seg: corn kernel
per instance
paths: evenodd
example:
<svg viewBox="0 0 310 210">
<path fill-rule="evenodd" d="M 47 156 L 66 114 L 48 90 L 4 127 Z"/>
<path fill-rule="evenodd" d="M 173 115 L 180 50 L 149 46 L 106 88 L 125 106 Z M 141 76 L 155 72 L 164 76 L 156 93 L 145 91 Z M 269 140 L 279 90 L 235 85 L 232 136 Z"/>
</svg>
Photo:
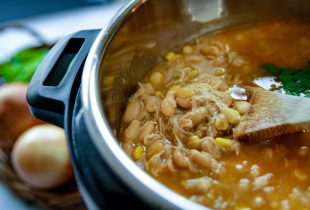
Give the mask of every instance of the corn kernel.
<svg viewBox="0 0 310 210">
<path fill-rule="evenodd" d="M 161 97 L 164 96 L 162 92 L 160 91 L 155 91 L 154 95 L 157 96 Z"/>
<path fill-rule="evenodd" d="M 180 85 L 174 85 L 168 90 L 177 90 L 181 88 L 183 87 Z"/>
<path fill-rule="evenodd" d="M 237 207 L 236 210 L 251 210 L 251 208 L 247 207 Z"/>
<path fill-rule="evenodd" d="M 231 147 L 233 143 L 232 144 L 232 140 L 226 138 L 218 137 L 216 138 L 215 139 L 215 143 L 216 143 L 224 147 Z"/>
<path fill-rule="evenodd" d="M 164 81 L 164 77 L 162 73 L 160 72 L 153 72 L 150 77 L 150 81 L 152 84 L 153 85 L 156 87 L 160 86 L 163 82 Z"/>
<path fill-rule="evenodd" d="M 238 101 L 234 103 L 234 106 L 236 109 L 240 114 L 244 114 L 248 112 L 250 110 L 251 106 L 251 104 L 249 102 L 245 101 Z"/>
<path fill-rule="evenodd" d="M 193 141 L 201 139 L 198 137 L 200 136 L 195 135 L 191 136 L 188 138 L 188 141 Z"/>
<path fill-rule="evenodd" d="M 137 160 L 139 160 L 141 158 L 144 151 L 144 150 L 143 146 L 138 146 L 134 148 L 133 154 L 132 154 L 134 159 Z"/>
<path fill-rule="evenodd" d="M 194 136 L 190 136 L 187 141 L 187 143 L 186 141 L 188 147 L 191 148 L 197 148 L 195 149 L 199 148 L 201 141 L 200 137 L 196 135 L 192 135 Z"/>
<path fill-rule="evenodd" d="M 227 113 L 227 118 L 229 123 L 233 125 L 235 125 L 239 124 L 240 120 L 240 118 L 241 118 L 239 113 L 238 111 L 233 109 L 229 109 Z"/>
<path fill-rule="evenodd" d="M 226 131 L 229 127 L 229 123 L 224 115 L 219 115 L 215 120 L 215 128 L 218 130 L 222 131 Z"/>
<path fill-rule="evenodd" d="M 176 95 L 180 97 L 189 97 L 193 96 L 194 92 L 192 90 L 185 88 L 180 88 L 176 90 Z"/>
<path fill-rule="evenodd" d="M 167 61 L 171 61 L 175 59 L 176 58 L 176 54 L 173 52 L 172 51 L 168 52 L 165 56 L 165 58 Z"/>
<path fill-rule="evenodd" d="M 303 181 L 307 180 L 308 176 L 307 175 L 304 171 L 299 169 L 295 169 L 293 172 L 294 176 L 298 179 L 302 181 Z"/>
</svg>

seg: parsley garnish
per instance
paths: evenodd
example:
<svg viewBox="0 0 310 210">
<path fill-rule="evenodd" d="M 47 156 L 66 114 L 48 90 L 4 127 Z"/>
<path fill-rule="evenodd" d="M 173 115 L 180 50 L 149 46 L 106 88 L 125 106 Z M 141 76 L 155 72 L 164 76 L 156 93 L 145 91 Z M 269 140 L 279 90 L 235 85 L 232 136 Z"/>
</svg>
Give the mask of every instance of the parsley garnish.
<svg viewBox="0 0 310 210">
<path fill-rule="evenodd" d="M 279 79 L 282 83 L 284 91 L 288 94 L 298 96 L 304 93 L 305 97 L 310 97 L 310 67 L 300 68 L 302 69 L 288 68 L 280 68 L 273 64 L 265 64 L 264 63 L 263 68 L 274 76 L 278 77 Z"/>
</svg>

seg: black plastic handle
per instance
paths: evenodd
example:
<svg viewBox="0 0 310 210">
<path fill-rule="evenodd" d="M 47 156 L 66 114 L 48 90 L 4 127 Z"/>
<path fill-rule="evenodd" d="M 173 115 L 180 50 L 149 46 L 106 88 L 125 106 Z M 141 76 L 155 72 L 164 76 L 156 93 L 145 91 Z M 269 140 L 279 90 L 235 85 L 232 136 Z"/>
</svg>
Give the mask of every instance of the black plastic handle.
<svg viewBox="0 0 310 210">
<path fill-rule="evenodd" d="M 27 98 L 32 114 L 36 117 L 44 121 L 63 127 L 64 123 L 64 116 L 65 110 L 69 105 L 70 101 L 79 88 L 81 75 L 85 60 L 94 41 L 101 30 L 85 30 L 73 34 L 61 40 L 54 46 L 43 60 L 37 69 L 30 83 L 27 93 Z"/>
</svg>

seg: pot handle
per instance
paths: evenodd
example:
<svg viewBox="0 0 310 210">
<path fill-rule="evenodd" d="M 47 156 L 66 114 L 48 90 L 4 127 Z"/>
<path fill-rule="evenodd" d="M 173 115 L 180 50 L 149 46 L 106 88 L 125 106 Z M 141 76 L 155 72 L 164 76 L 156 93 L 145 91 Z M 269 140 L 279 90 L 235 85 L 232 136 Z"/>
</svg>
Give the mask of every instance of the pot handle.
<svg viewBox="0 0 310 210">
<path fill-rule="evenodd" d="M 80 80 L 85 60 L 95 39 L 101 30 L 86 30 L 84 31 L 80 31 L 60 40 L 49 52 L 40 64 L 31 80 L 27 93 L 27 100 L 32 114 L 39 119 L 56 125 L 62 127 L 64 126 L 64 113 L 74 99 L 80 84 Z"/>
</svg>

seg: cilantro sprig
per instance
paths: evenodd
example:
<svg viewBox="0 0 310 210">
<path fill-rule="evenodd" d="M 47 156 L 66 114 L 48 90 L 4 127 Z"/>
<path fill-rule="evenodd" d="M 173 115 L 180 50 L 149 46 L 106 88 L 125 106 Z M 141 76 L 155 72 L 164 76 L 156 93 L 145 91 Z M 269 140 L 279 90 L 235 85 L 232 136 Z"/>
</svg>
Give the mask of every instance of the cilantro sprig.
<svg viewBox="0 0 310 210">
<path fill-rule="evenodd" d="M 19 52 L 15 55 L 8 61 L 4 63 L 0 64 L 0 77 L 4 78 L 6 82 L 29 82 L 31 79 L 36 69 L 41 61 L 47 53 L 48 52 L 48 48 L 28 48 L 30 49 L 26 49 Z"/>
<path fill-rule="evenodd" d="M 296 95 L 298 96 L 304 94 L 306 98 L 307 97 L 310 97 L 310 67 L 300 68 L 301 69 L 289 68 L 280 68 L 273 64 L 268 63 L 263 65 L 263 68 L 274 76 L 278 77 L 279 79 L 282 83 L 284 91 L 288 94 L 292 95 Z"/>
</svg>

